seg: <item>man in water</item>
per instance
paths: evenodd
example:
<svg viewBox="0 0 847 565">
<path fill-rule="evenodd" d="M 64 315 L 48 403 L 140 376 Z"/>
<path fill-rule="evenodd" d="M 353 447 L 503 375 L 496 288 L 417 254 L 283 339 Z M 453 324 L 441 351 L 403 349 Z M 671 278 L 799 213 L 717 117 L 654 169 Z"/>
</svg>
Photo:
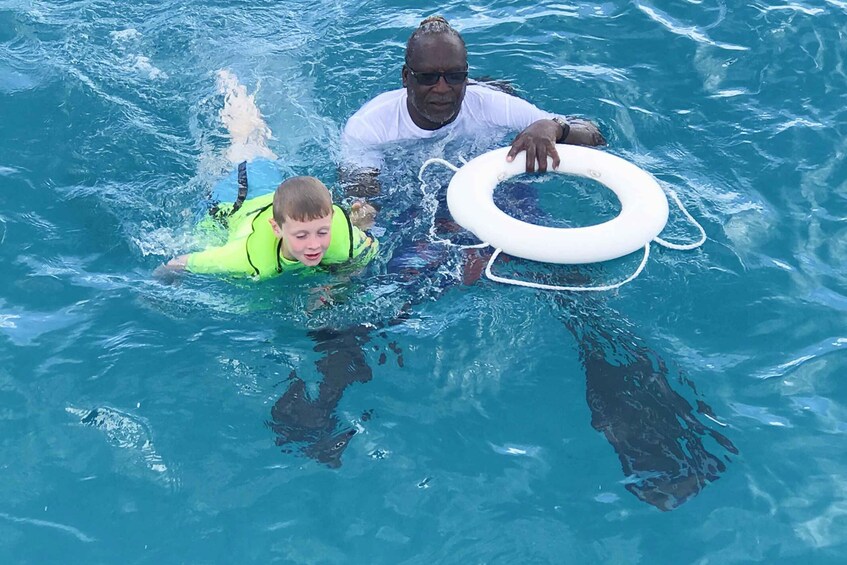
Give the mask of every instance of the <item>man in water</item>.
<svg viewBox="0 0 847 565">
<path fill-rule="evenodd" d="M 527 173 L 547 171 L 548 155 L 556 169 L 560 162 L 556 144 L 561 143 L 594 146 L 605 144 L 605 139 L 593 122 L 550 114 L 523 100 L 496 88 L 468 79 L 467 49 L 461 36 L 443 17 L 434 16 L 424 19 L 408 40 L 401 74 L 403 88 L 386 92 L 369 101 L 348 120 L 341 137 L 345 163 L 341 168 L 348 175 L 350 188 L 354 191 L 363 187 L 372 194 L 378 192 L 375 177 L 382 164 L 382 152 L 386 144 L 404 140 L 425 139 L 448 133 L 475 135 L 485 128 L 502 128 L 520 132 L 512 143 L 506 160 L 512 161 L 521 151 L 525 151 Z"/>
</svg>

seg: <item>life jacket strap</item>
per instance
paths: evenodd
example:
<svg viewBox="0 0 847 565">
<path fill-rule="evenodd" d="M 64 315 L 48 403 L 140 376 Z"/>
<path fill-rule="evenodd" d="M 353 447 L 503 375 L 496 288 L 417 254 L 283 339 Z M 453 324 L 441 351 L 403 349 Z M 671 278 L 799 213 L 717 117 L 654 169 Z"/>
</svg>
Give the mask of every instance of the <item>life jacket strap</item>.
<svg viewBox="0 0 847 565">
<path fill-rule="evenodd" d="M 237 167 L 237 178 L 238 190 L 236 199 L 227 213 L 222 214 L 220 209 L 219 202 L 215 202 L 209 209 L 209 215 L 221 221 L 225 227 L 227 223 L 227 217 L 232 215 L 239 210 L 243 203 L 246 199 L 248 192 L 247 161 L 243 161 Z"/>
<path fill-rule="evenodd" d="M 238 192 L 237 197 L 233 205 L 230 215 L 234 214 L 242 205 L 246 198 L 248 193 L 247 162 L 243 161 L 238 166 L 237 180 L 238 186 Z"/>
<path fill-rule="evenodd" d="M 348 259 L 352 259 L 354 250 L 353 231 L 353 226 L 349 216 L 348 211 L 343 208 L 339 206 L 346 220 L 348 232 L 349 247 L 348 252 Z"/>
</svg>

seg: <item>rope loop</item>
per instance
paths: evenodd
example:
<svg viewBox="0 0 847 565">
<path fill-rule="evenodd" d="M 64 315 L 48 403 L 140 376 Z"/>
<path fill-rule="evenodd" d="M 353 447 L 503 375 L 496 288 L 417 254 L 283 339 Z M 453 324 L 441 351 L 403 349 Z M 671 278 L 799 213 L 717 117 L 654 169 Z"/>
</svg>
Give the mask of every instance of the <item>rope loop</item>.
<svg viewBox="0 0 847 565">
<path fill-rule="evenodd" d="M 606 285 L 589 287 L 585 286 L 569 286 L 551 285 L 501 277 L 492 273 L 491 268 L 494 262 L 501 252 L 501 249 L 496 249 L 489 260 L 486 266 L 486 275 L 490 280 L 501 283 L 537 289 L 546 290 L 577 292 L 598 292 L 612 290 L 620 287 L 630 282 L 640 275 L 646 265 L 649 255 L 650 243 L 644 245 L 644 255 L 641 262 L 634 273 L 622 281 Z"/>
<path fill-rule="evenodd" d="M 461 249 L 478 249 L 488 247 L 488 243 L 484 243 L 469 245 L 462 245 L 456 244 L 448 239 L 442 238 L 437 235 L 435 227 L 435 215 L 437 210 L 432 210 L 432 218 L 429 229 L 429 237 L 432 242 L 442 244 L 451 247 L 455 247 Z M 420 187 L 424 200 L 431 196 L 425 191 L 426 184 L 423 178 L 423 174 L 426 168 L 432 164 L 440 164 L 445 166 L 455 172 L 460 169 L 448 161 L 440 158 L 431 158 L 424 162 L 420 168 L 417 179 L 421 182 Z"/>
<path fill-rule="evenodd" d="M 704 229 L 693 217 L 687 210 L 674 190 L 667 190 L 668 195 L 671 197 L 685 216 L 699 231 L 701 235 L 700 239 L 696 242 L 687 244 L 672 243 L 657 236 L 652 240 L 666 248 L 677 250 L 691 250 L 700 247 L 707 239 L 706 233 Z"/>
</svg>

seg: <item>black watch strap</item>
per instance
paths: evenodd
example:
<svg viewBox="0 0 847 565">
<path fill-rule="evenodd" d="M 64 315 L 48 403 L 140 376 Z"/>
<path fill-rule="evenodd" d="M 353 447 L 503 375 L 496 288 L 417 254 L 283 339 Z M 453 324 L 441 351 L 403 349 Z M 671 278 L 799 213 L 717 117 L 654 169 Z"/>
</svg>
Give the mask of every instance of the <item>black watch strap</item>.
<svg viewBox="0 0 847 565">
<path fill-rule="evenodd" d="M 562 128 L 562 133 L 559 138 L 555 139 L 557 144 L 564 143 L 565 139 L 567 138 L 570 131 L 570 126 L 566 119 L 562 117 L 558 116 L 553 116 L 552 120 Z"/>
</svg>

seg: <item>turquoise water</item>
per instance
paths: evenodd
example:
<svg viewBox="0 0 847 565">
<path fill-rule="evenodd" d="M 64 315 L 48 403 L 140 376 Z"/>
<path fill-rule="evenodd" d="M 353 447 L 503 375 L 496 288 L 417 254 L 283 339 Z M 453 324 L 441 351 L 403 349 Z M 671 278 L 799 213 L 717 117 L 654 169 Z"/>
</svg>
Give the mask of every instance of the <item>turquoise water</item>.
<svg viewBox="0 0 847 565">
<path fill-rule="evenodd" d="M 703 248 L 689 253 L 655 248 L 643 275 L 618 291 L 597 296 L 552 295 L 483 281 L 462 287 L 456 254 L 422 262 L 418 277 L 398 276 L 387 260 L 411 243 L 423 249 L 430 220 L 418 210 L 417 166 L 432 155 L 457 160 L 503 144 L 508 137 L 414 148 L 390 159 L 385 171 L 384 256 L 361 280 L 298 279 L 257 284 L 194 279 L 167 286 L 150 277 L 158 263 L 197 244 L 190 228 L 205 193 L 226 167 L 215 72 L 228 68 L 249 88 L 276 137 L 271 143 L 287 174 L 312 174 L 333 182 L 343 121 L 367 99 L 398 84 L 403 46 L 414 25 L 430 12 L 411 2 L 26 2 L 0 1 L 0 403 L 0 561 L 7 563 L 434 563 L 841 563 L 847 552 L 847 484 L 844 334 L 847 195 L 844 61 L 847 2 L 733 3 L 711 1 L 574 3 L 452 2 L 437 7 L 467 39 L 472 75 L 508 79 L 521 95 L 547 110 L 590 117 L 600 123 L 612 152 L 643 166 L 680 195 L 710 236 Z M 637 257 L 566 274 L 604 282 L 632 271 Z M 667 237 L 695 237 L 675 212 Z M 541 182 L 541 204 L 551 211 L 572 201 L 554 198 Z M 429 186 L 446 188 L 447 170 L 432 171 Z M 500 269 L 533 270 L 513 262 Z"/>
</svg>

